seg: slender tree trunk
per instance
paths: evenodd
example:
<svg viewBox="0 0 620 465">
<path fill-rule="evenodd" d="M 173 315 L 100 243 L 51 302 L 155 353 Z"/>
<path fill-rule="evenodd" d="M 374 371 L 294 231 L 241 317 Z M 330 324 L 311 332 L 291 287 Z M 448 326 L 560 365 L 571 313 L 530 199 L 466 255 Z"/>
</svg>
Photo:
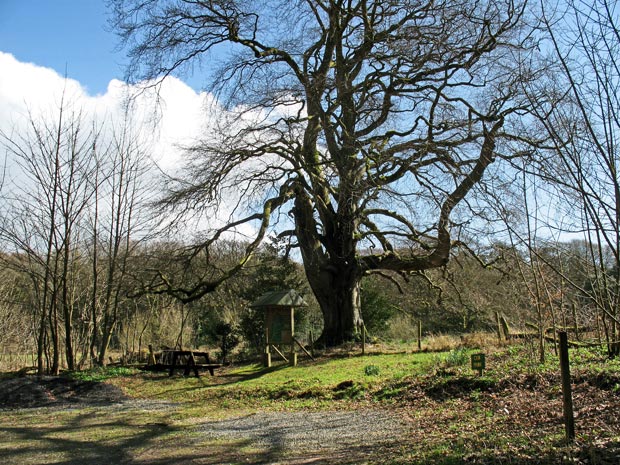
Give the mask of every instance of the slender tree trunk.
<svg viewBox="0 0 620 465">
<path fill-rule="evenodd" d="M 57 298 L 56 293 L 54 290 L 51 303 L 52 307 L 49 313 L 50 319 L 50 333 L 52 340 L 52 356 L 51 375 L 56 376 L 60 373 L 60 353 L 59 334 L 58 319 Z"/>
<path fill-rule="evenodd" d="M 39 322 L 38 328 L 37 347 L 37 374 L 40 378 L 44 373 L 45 369 L 44 364 L 45 345 L 46 331 L 46 320 L 47 314 L 45 306 L 42 306 L 41 311 L 41 316 Z"/>
<path fill-rule="evenodd" d="M 98 326 L 97 321 L 98 317 L 99 279 L 99 256 L 98 252 L 99 244 L 99 237 L 98 233 L 99 221 L 99 168 L 95 173 L 94 211 L 93 223 L 92 234 L 93 232 L 92 263 L 92 285 L 90 306 L 91 330 L 90 353 L 91 359 L 94 363 L 98 363 L 96 351 L 98 335 Z"/>
<path fill-rule="evenodd" d="M 109 347 L 112 337 L 113 332 L 116 326 L 116 321 L 113 321 L 110 325 L 106 327 L 102 336 L 98 359 L 99 364 L 102 366 L 108 365 L 105 358 L 107 355 L 107 351 Z"/>
<path fill-rule="evenodd" d="M 68 263 L 70 256 L 69 246 L 67 246 L 64 252 L 65 254 L 63 268 L 62 299 L 63 312 L 65 335 L 65 351 L 67 364 L 67 368 L 73 372 L 75 369 L 75 360 L 73 344 L 73 307 L 69 300 L 69 265 Z"/>
</svg>

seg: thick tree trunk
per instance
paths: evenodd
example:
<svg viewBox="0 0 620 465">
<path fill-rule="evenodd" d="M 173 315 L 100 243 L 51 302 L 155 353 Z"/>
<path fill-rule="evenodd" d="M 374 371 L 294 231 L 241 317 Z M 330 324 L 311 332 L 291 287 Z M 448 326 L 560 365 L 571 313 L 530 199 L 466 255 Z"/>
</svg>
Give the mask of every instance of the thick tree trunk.
<svg viewBox="0 0 620 465">
<path fill-rule="evenodd" d="M 296 190 L 295 205 L 296 232 L 307 278 L 322 311 L 324 325 L 322 334 L 317 343 L 332 347 L 354 339 L 363 325 L 361 314 L 360 285 L 362 274 L 356 255 L 355 225 L 350 222 L 336 221 L 332 212 L 324 211 L 324 233 L 319 235 L 319 229 L 314 217 L 314 205 L 303 188 Z M 342 229 L 338 227 L 339 223 L 347 223 L 350 227 Z M 328 199 L 329 195 L 325 192 L 323 198 Z M 352 201 L 349 206 L 356 204 Z M 325 204 L 330 203 L 325 199 Z"/>
<path fill-rule="evenodd" d="M 355 339 L 356 335 L 360 334 L 363 324 L 360 300 L 360 279 L 353 270 L 340 270 L 339 272 L 329 271 L 323 271 L 316 275 L 308 274 L 308 278 L 316 298 L 322 311 L 324 326 L 322 334 L 318 341 L 328 347 L 336 346 Z"/>
</svg>

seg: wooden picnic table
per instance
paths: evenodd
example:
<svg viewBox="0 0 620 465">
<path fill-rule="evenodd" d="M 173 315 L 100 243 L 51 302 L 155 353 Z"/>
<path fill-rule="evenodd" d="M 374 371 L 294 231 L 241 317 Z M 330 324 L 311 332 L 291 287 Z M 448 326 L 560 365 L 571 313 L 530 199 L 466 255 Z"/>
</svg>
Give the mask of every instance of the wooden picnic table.
<svg viewBox="0 0 620 465">
<path fill-rule="evenodd" d="M 162 364 L 164 360 L 170 360 L 169 365 L 169 376 L 173 376 L 176 369 L 184 368 L 184 376 L 189 376 L 191 370 L 193 371 L 196 377 L 199 377 L 199 369 L 207 369 L 212 376 L 214 376 L 214 369 L 221 367 L 221 364 L 211 363 L 208 352 L 185 350 L 165 350 L 162 354 Z M 197 358 L 203 358 L 206 363 L 197 363 Z M 181 357 L 186 357 L 185 363 L 181 363 Z M 164 366 L 168 366 L 168 364 L 164 362 Z"/>
</svg>

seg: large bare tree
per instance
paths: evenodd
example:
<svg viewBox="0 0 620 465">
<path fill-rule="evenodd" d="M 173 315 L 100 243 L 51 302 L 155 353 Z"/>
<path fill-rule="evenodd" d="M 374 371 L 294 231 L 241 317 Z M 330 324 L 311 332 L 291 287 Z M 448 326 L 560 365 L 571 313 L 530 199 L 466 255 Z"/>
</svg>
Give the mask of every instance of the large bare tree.
<svg viewBox="0 0 620 465">
<path fill-rule="evenodd" d="M 498 158 L 520 156 L 520 144 L 530 137 L 519 122 L 529 107 L 520 97 L 522 82 L 536 78 L 531 66 L 534 41 L 525 21 L 527 1 L 417 0 L 266 0 L 258 2 L 227 0 L 111 0 L 112 22 L 128 49 L 130 77 L 156 83 L 166 76 L 204 66 L 206 80 L 228 111 L 225 124 L 189 150 L 186 177 L 172 185 L 167 205 L 179 208 L 208 208 L 226 201 L 234 205 L 229 221 L 201 245 L 207 247 L 225 232 L 252 225 L 255 232 L 246 251 L 251 254 L 267 233 L 291 237 L 291 244 L 299 247 L 307 276 L 324 316 L 323 342 L 331 346 L 353 337 L 361 323 L 359 293 L 360 280 L 369 273 L 410 273 L 446 265 L 457 230 L 468 223 L 483 200 L 471 197 L 490 165 Z M 171 291 L 184 300 L 196 299 L 214 287 L 210 281 L 187 288 L 171 286 Z"/>
</svg>

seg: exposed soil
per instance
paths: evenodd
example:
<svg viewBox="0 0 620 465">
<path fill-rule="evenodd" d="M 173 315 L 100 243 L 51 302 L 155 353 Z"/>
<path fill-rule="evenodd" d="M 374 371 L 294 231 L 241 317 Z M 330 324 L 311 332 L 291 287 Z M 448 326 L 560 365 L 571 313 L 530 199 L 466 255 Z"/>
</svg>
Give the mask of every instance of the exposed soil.
<svg viewBox="0 0 620 465">
<path fill-rule="evenodd" d="M 16 378 L 0 379 L 0 408 L 9 409 L 48 407 L 53 406 L 88 405 L 106 405 L 120 403 L 128 399 L 119 388 L 105 383 L 77 380 L 64 377 L 45 377 L 25 376 Z"/>
</svg>

